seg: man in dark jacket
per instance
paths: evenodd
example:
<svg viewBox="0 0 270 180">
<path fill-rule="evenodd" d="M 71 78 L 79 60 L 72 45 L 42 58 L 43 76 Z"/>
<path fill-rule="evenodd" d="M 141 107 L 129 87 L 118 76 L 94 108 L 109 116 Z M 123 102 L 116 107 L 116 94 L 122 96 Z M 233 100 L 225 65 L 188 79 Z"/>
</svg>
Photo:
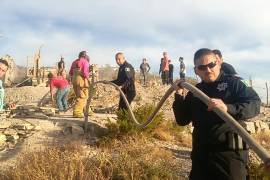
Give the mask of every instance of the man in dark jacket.
<svg viewBox="0 0 270 180">
<path fill-rule="evenodd" d="M 250 87 L 248 87 L 237 77 L 227 75 L 220 71 L 220 66 L 214 53 L 209 49 L 199 49 L 194 56 L 195 73 L 202 79 L 202 82 L 196 85 L 202 91 L 211 98 L 208 106 L 201 101 L 190 92 L 185 97 L 181 94 L 184 89 L 180 88 L 175 95 L 175 100 L 173 104 L 174 115 L 178 124 L 182 126 L 188 125 L 190 122 L 194 126 L 193 135 L 193 147 L 191 155 L 192 163 L 192 169 L 190 173 L 190 179 L 194 180 L 203 180 L 216 179 L 220 180 L 231 179 L 239 180 L 246 179 L 247 173 L 246 167 L 248 159 L 248 148 L 239 135 L 234 132 L 230 126 L 226 123 L 216 114 L 212 110 L 217 107 L 230 114 L 237 120 L 244 120 L 256 116 L 260 110 L 260 99 L 255 91 Z"/>
<path fill-rule="evenodd" d="M 213 51 L 215 55 L 216 55 L 218 60 L 221 65 L 221 70 L 226 74 L 231 75 L 238 76 L 236 71 L 232 65 L 223 61 L 223 59 L 221 51 L 217 49 L 213 50 Z"/>
<path fill-rule="evenodd" d="M 135 84 L 135 73 L 134 69 L 131 64 L 130 64 L 126 61 L 123 53 L 120 52 L 115 55 L 116 63 L 120 66 L 118 72 L 117 79 L 112 81 L 110 82 L 112 82 L 119 86 L 122 86 L 121 90 L 123 91 L 129 103 L 130 104 L 136 95 Z M 119 108 L 120 109 L 122 109 L 127 110 L 127 107 L 122 97 L 120 95 Z"/>
</svg>

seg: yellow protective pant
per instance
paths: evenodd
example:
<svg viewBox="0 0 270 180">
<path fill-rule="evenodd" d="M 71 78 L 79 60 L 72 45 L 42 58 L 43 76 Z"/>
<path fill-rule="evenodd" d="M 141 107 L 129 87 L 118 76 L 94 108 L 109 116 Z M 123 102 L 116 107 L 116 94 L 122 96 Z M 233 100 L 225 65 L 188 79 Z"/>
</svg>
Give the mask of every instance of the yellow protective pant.
<svg viewBox="0 0 270 180">
<path fill-rule="evenodd" d="M 73 110 L 73 116 L 76 117 L 83 117 L 84 115 L 83 113 L 86 106 L 87 101 L 88 97 L 88 91 L 89 85 L 88 80 L 82 77 L 81 75 L 77 74 L 75 76 L 74 74 L 73 80 L 72 80 L 74 92 L 75 92 L 76 100 Z"/>
</svg>

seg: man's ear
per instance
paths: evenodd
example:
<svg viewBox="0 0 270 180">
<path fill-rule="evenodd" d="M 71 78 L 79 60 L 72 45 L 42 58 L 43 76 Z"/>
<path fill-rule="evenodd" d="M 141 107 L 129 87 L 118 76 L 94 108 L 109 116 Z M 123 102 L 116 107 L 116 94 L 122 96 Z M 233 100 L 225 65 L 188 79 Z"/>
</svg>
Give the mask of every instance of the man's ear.
<svg viewBox="0 0 270 180">
<path fill-rule="evenodd" d="M 220 64 L 221 65 L 223 61 L 220 57 L 219 59 L 219 57 L 216 53 L 215 56 L 217 60 L 219 65 Z"/>
</svg>

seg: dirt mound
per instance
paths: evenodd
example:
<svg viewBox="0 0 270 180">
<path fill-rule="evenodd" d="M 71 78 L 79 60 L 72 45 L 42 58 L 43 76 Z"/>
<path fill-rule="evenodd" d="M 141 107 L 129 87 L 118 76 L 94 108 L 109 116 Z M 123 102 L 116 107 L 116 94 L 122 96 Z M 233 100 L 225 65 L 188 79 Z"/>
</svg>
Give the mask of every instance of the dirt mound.
<svg viewBox="0 0 270 180">
<path fill-rule="evenodd" d="M 49 92 L 49 88 L 47 87 L 40 87 L 27 86 L 23 87 L 11 88 L 6 88 L 5 91 L 6 95 L 5 96 L 5 102 L 17 102 L 17 104 L 34 104 L 39 102 L 45 94 Z"/>
</svg>

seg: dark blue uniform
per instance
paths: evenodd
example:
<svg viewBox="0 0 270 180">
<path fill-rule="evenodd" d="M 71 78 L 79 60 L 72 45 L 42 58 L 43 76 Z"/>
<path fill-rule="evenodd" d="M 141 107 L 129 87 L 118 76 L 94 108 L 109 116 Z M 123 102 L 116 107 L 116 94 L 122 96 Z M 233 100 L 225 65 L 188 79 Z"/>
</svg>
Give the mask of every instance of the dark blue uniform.
<svg viewBox="0 0 270 180">
<path fill-rule="evenodd" d="M 125 61 L 125 63 L 120 66 L 118 72 L 117 79 L 112 81 L 114 83 L 119 86 L 122 86 L 121 90 L 124 92 L 129 103 L 130 104 L 136 95 L 135 84 L 135 73 L 134 69 L 132 65 Z M 127 109 L 127 107 L 122 97 L 120 95 L 119 108 L 120 109 Z"/>
<path fill-rule="evenodd" d="M 191 155 L 192 163 L 192 169 L 190 175 L 190 179 L 206 180 L 219 179 L 217 180 L 234 179 L 239 180 L 246 179 L 247 173 L 246 165 L 248 160 L 248 151 L 246 145 L 238 135 L 232 131 L 228 124 L 224 122 L 221 118 L 212 111 L 208 111 L 206 105 L 192 94 L 189 92 L 185 98 L 177 94 L 175 96 L 175 100 L 173 104 L 173 109 L 177 123 L 182 126 L 192 123 L 194 127 L 193 134 L 193 147 Z M 221 72 L 221 73 L 216 81 L 212 83 L 207 83 L 201 82 L 196 86 L 211 98 L 219 98 L 227 105 L 228 111 L 236 120 L 244 120 L 256 116 L 260 110 L 260 99 L 255 91 L 251 87 L 247 87 L 239 78 L 227 75 Z"/>
<path fill-rule="evenodd" d="M 233 66 L 232 65 L 225 62 L 224 61 L 221 65 L 221 69 L 225 74 L 232 75 L 237 75 L 237 73 Z"/>
</svg>

